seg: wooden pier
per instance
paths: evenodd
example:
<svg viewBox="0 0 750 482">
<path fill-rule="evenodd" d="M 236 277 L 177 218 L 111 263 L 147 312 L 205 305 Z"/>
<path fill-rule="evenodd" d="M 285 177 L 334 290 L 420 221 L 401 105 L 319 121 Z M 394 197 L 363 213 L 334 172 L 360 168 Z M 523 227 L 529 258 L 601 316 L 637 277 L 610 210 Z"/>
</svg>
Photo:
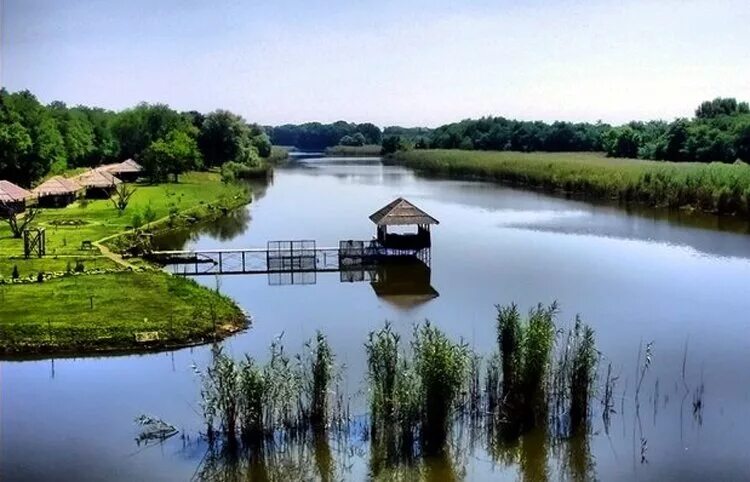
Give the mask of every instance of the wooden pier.
<svg viewBox="0 0 750 482">
<path fill-rule="evenodd" d="M 419 262 L 429 270 L 431 262 L 431 249 L 430 226 L 438 221 L 404 199 L 398 198 L 369 217 L 377 226 L 377 237 L 368 241 L 345 240 L 339 242 L 338 247 L 317 247 L 316 242 L 311 240 L 271 241 L 263 248 L 153 251 L 148 256 L 151 260 L 166 266 L 172 274 L 187 276 L 249 274 L 268 274 L 270 284 L 307 284 L 315 282 L 315 273 L 328 272 L 341 272 L 341 281 L 355 281 L 374 280 L 377 267 L 387 263 L 391 265 Z M 388 233 L 388 226 L 417 226 L 416 233 Z"/>
</svg>

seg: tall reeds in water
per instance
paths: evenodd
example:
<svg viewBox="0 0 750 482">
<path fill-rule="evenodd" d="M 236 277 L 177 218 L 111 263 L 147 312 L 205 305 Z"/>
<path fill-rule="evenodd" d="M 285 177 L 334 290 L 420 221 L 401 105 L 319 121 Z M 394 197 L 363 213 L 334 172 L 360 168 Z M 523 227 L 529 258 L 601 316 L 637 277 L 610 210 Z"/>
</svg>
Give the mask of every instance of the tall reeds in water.
<svg viewBox="0 0 750 482">
<path fill-rule="evenodd" d="M 506 428 L 512 434 L 533 428 L 547 418 L 548 397 L 548 377 L 555 337 L 555 327 L 554 320 L 557 313 L 557 303 L 546 307 L 539 305 L 530 311 L 527 320 L 523 321 L 516 305 L 498 306 L 497 328 L 501 374 L 502 378 L 499 398 L 496 394 L 488 394 L 490 400 L 500 399 L 500 403 L 493 402 L 491 408 L 500 411 Z M 492 380 L 500 377 L 490 371 L 488 377 Z"/>
<path fill-rule="evenodd" d="M 461 393 L 468 384 L 467 376 L 471 355 L 466 345 L 453 342 L 439 329 L 428 323 L 415 327 L 409 353 L 401 347 L 399 335 L 394 332 L 389 324 L 372 334 L 366 344 L 371 414 L 371 433 L 374 445 L 378 445 L 388 460 L 400 457 L 409 457 L 414 448 L 415 435 L 419 436 L 422 450 L 429 454 L 439 452 L 444 446 Z"/>
<path fill-rule="evenodd" d="M 279 435 L 293 436 L 310 430 L 314 433 L 323 432 L 333 416 L 329 399 L 331 383 L 334 378 L 334 358 L 326 337 L 318 333 L 315 340 L 306 344 L 307 356 L 288 357 L 279 339 L 271 344 L 269 360 L 262 365 L 249 356 L 238 362 L 227 355 L 217 345 L 212 351 L 212 362 L 205 372 L 197 371 L 202 380 L 201 402 L 209 440 L 213 440 L 219 433 L 231 447 L 239 434 L 243 441 L 256 446 Z M 336 408 L 343 408 L 340 403 Z"/>
<path fill-rule="evenodd" d="M 491 360 L 488 367 L 486 383 L 487 411 L 500 417 L 503 436 L 513 437 L 523 432 L 545 425 L 550 418 L 549 409 L 551 405 L 554 409 L 553 418 L 559 423 L 564 418 L 563 431 L 575 431 L 587 423 L 590 410 L 590 401 L 594 390 L 598 353 L 595 347 L 594 331 L 578 318 L 558 351 L 558 362 L 554 366 L 552 362 L 556 349 L 558 304 L 554 303 L 548 306 L 538 305 L 529 312 L 527 319 L 523 320 L 516 305 L 498 306 L 497 327 L 499 354 L 499 362 Z"/>
</svg>

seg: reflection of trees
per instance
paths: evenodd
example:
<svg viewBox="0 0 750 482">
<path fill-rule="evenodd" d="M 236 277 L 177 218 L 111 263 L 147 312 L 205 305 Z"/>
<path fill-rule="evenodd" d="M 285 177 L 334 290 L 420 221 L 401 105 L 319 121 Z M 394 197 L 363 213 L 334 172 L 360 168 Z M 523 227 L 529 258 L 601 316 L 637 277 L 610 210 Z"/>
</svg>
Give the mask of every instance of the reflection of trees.
<svg viewBox="0 0 750 482">
<path fill-rule="evenodd" d="M 211 222 L 199 226 L 196 234 L 204 234 L 223 242 L 231 240 L 246 231 L 251 220 L 250 210 L 247 208 L 240 208 L 218 218 Z"/>
</svg>

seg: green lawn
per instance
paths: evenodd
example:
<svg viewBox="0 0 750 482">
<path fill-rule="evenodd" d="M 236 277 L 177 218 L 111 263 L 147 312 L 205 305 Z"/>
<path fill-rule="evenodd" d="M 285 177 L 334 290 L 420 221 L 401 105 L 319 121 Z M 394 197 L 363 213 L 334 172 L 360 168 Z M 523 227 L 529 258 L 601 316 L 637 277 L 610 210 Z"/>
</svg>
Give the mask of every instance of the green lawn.
<svg viewBox="0 0 750 482">
<path fill-rule="evenodd" d="M 34 224 L 46 228 L 47 246 L 47 258 L 30 262 L 23 259 L 23 240 L 13 238 L 7 223 L 0 223 L 0 276 L 8 276 L 7 271 L 17 264 L 20 270 L 42 269 L 48 271 L 54 271 L 66 266 L 67 261 L 53 260 L 58 256 L 80 258 L 96 264 L 97 250 L 81 250 L 82 241 L 96 241 L 126 231 L 133 223 L 133 218 L 136 213 L 142 217 L 148 205 L 155 214 L 156 219 L 166 218 L 172 212 L 190 213 L 199 211 L 202 207 L 223 203 L 236 196 L 243 196 L 243 203 L 248 197 L 236 187 L 222 184 L 218 173 L 196 172 L 182 175 L 179 183 L 155 185 L 137 184 L 136 191 L 124 212 L 120 215 L 110 200 L 91 200 L 82 204 L 77 202 L 64 208 L 43 210 Z M 10 257 L 18 258 L 11 262 Z M 51 263 L 44 267 L 47 260 Z"/>
<path fill-rule="evenodd" d="M 551 190 L 562 190 L 597 198 L 607 198 L 675 208 L 692 208 L 714 213 L 750 215 L 750 167 L 744 164 L 698 163 L 681 163 L 611 158 L 599 153 L 532 153 L 452 150 L 414 150 L 395 154 L 392 160 L 427 174 L 458 178 L 472 178 L 502 182 Z"/>
<path fill-rule="evenodd" d="M 213 335 L 215 326 L 222 334 L 244 326 L 245 317 L 230 299 L 200 286 L 193 281 L 158 272 L 126 272 L 115 274 L 72 276 L 39 283 L 17 285 L 0 285 L 0 354 L 58 352 L 78 352 L 100 350 L 144 348 L 135 343 L 135 334 L 141 332 L 159 332 L 158 346 L 183 345 L 192 341 L 196 342 Z"/>
<path fill-rule="evenodd" d="M 156 271 L 148 270 L 101 274 L 70 275 L 38 283 L 0 284 L 0 354 L 76 352 L 81 353 L 100 350 L 138 350 L 146 347 L 135 341 L 135 333 L 158 332 L 158 340 L 147 347 L 178 346 L 200 341 L 206 336 L 215 334 L 214 321 L 218 326 L 218 335 L 225 334 L 244 325 L 244 316 L 232 301 L 191 281 Z M 11 278 L 15 267 L 22 279 L 36 279 L 37 273 L 74 272 L 77 263 L 83 263 L 84 270 L 127 269 L 119 258 L 112 259 L 96 248 L 81 250 L 82 241 L 118 240 L 117 235 L 129 231 L 136 213 L 142 216 L 148 205 L 154 213 L 154 227 L 176 225 L 222 213 L 246 203 L 250 198 L 245 188 L 223 184 L 218 173 L 201 172 L 182 175 L 179 183 L 156 185 L 137 184 L 137 189 L 124 213 L 120 214 L 109 200 L 95 200 L 58 209 L 44 209 L 33 224 L 46 228 L 47 254 L 44 258 L 23 259 L 23 240 L 12 238 L 8 224 L 0 223 L 0 281 Z M 138 258 L 129 264 L 146 264 Z"/>
</svg>

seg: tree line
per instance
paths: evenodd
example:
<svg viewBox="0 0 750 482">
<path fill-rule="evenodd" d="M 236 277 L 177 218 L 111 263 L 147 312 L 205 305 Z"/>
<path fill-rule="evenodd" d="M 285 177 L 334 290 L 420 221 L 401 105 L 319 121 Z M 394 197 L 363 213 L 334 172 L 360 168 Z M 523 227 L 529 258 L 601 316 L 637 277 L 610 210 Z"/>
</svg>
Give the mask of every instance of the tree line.
<svg viewBox="0 0 750 482">
<path fill-rule="evenodd" d="M 164 104 L 141 103 L 134 107 L 117 112 L 99 108 L 83 106 L 68 107 L 62 102 L 56 101 L 44 106 L 30 91 L 10 92 L 0 89 L 0 177 L 24 186 L 29 186 L 47 175 L 61 173 L 73 168 L 97 166 L 101 164 L 132 158 L 141 164 L 150 180 L 160 181 L 192 169 L 218 167 L 230 161 L 256 167 L 272 152 L 269 138 L 260 126 L 246 122 L 241 116 L 224 110 L 217 110 L 205 115 L 195 111 L 179 112 Z"/>
<path fill-rule="evenodd" d="M 413 148 L 420 149 L 432 148 L 447 149 L 516 151 L 528 152 L 537 151 L 559 152 L 566 151 L 603 151 L 612 157 L 620 157 L 675 161 L 714 162 L 733 162 L 738 159 L 750 163 L 750 111 L 746 102 L 739 102 L 733 98 L 717 98 L 699 105 L 692 119 L 680 118 L 672 122 L 658 121 L 634 121 L 621 126 L 613 126 L 602 122 L 588 123 L 522 121 L 498 117 L 487 117 L 466 120 L 441 126 L 433 130 L 425 129 L 420 130 L 395 128 L 383 137 L 383 153 Z"/>
<path fill-rule="evenodd" d="M 289 124 L 278 126 L 267 126 L 266 131 L 274 145 L 287 146 L 294 146 L 301 149 L 312 150 L 323 150 L 328 147 L 339 145 L 355 146 L 369 144 L 381 144 L 383 133 L 379 127 L 371 123 L 363 123 L 359 124 L 342 121 L 327 124 L 316 122 L 311 122 L 297 125 Z"/>
</svg>

